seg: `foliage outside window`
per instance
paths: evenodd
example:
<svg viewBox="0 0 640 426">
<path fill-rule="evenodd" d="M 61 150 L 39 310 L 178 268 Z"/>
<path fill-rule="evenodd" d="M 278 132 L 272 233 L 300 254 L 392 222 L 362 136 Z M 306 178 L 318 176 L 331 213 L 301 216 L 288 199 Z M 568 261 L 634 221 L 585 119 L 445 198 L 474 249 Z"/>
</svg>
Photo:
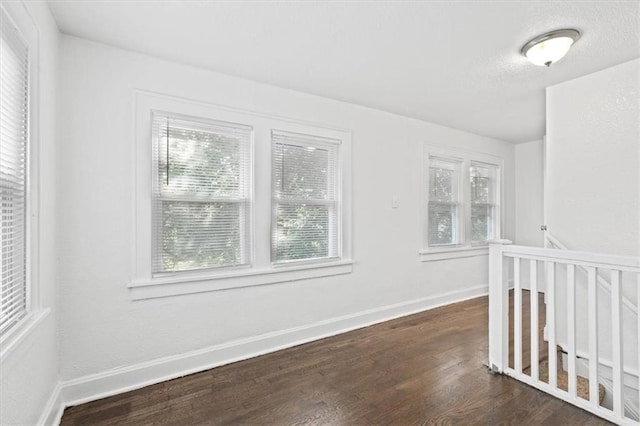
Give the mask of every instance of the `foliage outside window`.
<svg viewBox="0 0 640 426">
<path fill-rule="evenodd" d="M 154 240 L 153 273 L 160 273 L 243 265 L 249 263 L 250 239 L 249 221 L 251 204 L 250 195 L 250 145 L 252 130 L 249 126 L 174 116 L 156 111 L 153 118 L 154 158 L 153 212 Z"/>
<path fill-rule="evenodd" d="M 272 203 L 274 222 L 272 232 L 272 261 L 276 263 L 304 260 L 324 259 L 338 256 L 338 242 L 337 165 L 339 141 L 275 130 L 272 134 Z"/>
<path fill-rule="evenodd" d="M 426 189 L 424 193 L 425 213 L 423 231 L 424 246 L 430 251 L 441 249 L 451 249 L 486 245 L 489 240 L 500 238 L 500 159 L 487 155 L 445 150 L 427 147 L 425 159 L 426 164 L 425 179 Z"/>
<path fill-rule="evenodd" d="M 325 277 L 351 273 L 354 263 L 351 258 L 349 176 L 351 135 L 349 131 L 259 112 L 241 110 L 137 90 L 134 94 L 135 124 L 135 148 L 134 251 L 131 281 L 127 284 L 132 299 L 137 300 Z"/>
<path fill-rule="evenodd" d="M 431 157 L 429 164 L 429 187 L 428 210 L 428 225 L 427 229 L 429 245 L 434 246 L 458 244 L 459 238 L 459 229 L 460 191 L 459 187 L 461 160 Z"/>
<path fill-rule="evenodd" d="M 471 227 L 471 241 L 475 244 L 482 244 L 490 240 L 495 238 L 495 227 L 494 220 L 496 213 L 495 205 L 496 199 L 496 177 L 497 167 L 494 165 L 472 162 L 469 169 L 470 175 Z"/>
</svg>

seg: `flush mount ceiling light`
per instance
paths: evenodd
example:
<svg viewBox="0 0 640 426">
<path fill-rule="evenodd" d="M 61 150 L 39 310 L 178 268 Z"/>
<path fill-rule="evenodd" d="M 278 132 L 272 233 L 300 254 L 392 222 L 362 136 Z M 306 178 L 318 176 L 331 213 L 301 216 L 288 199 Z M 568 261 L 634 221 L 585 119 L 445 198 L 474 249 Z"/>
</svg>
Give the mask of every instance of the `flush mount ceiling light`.
<svg viewBox="0 0 640 426">
<path fill-rule="evenodd" d="M 524 45 L 521 50 L 522 55 L 528 58 L 533 64 L 548 67 L 553 63 L 564 57 L 570 48 L 580 37 L 580 32 L 574 29 L 562 29 L 549 32 L 541 35 L 531 40 Z"/>
</svg>

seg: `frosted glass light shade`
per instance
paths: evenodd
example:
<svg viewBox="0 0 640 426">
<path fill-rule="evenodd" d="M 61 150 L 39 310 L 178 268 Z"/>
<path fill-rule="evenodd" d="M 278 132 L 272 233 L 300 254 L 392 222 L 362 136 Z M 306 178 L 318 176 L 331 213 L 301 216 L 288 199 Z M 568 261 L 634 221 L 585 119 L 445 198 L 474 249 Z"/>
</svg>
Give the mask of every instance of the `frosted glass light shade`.
<svg viewBox="0 0 640 426">
<path fill-rule="evenodd" d="M 533 64 L 541 66 L 549 66 L 553 63 L 564 57 L 570 48 L 580 36 L 578 30 L 566 29 L 549 32 L 533 39 L 523 46 L 521 53 L 529 59 Z"/>
</svg>

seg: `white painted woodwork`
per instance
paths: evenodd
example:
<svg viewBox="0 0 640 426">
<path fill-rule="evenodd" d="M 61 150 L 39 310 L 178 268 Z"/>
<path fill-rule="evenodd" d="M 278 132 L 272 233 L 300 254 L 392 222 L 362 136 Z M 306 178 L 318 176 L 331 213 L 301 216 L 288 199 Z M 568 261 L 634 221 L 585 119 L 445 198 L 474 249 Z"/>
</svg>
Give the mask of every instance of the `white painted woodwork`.
<svg viewBox="0 0 640 426">
<path fill-rule="evenodd" d="M 539 344 L 538 339 L 539 312 L 538 295 L 537 266 L 537 260 L 530 260 L 530 337 L 531 378 L 535 381 L 538 381 L 539 377 Z"/>
<path fill-rule="evenodd" d="M 547 327 L 548 351 L 549 385 L 553 388 L 557 387 L 557 357 L 556 334 L 556 328 L 555 291 L 555 264 L 552 262 L 547 262 L 546 269 L 547 269 L 546 298 L 546 313 Z"/>
<path fill-rule="evenodd" d="M 640 425 L 638 421 L 625 415 L 634 415 L 633 404 L 629 405 L 626 387 L 622 310 L 623 306 L 622 271 L 630 271 L 638 275 L 640 285 L 640 268 L 636 258 L 575 252 L 553 248 L 542 249 L 531 247 L 508 245 L 496 240 L 490 244 L 490 331 L 489 350 L 492 355 L 494 370 L 501 372 L 617 424 Z M 522 285 L 521 273 L 523 260 L 529 262 L 531 289 L 530 306 L 531 330 L 531 375 L 523 374 L 521 360 L 523 340 L 521 331 L 522 317 L 521 295 Z M 549 383 L 540 380 L 538 352 L 539 348 L 538 331 L 538 303 L 537 290 L 540 286 L 537 266 L 539 261 L 545 262 L 546 308 L 545 338 L 548 342 Z M 584 267 L 587 272 L 586 299 L 588 352 L 580 353 L 577 348 L 577 295 L 576 266 Z M 599 330 L 598 303 L 598 267 L 610 269 L 611 291 L 611 320 L 613 325 L 610 336 L 608 330 Z M 508 279 L 504 273 L 510 266 L 503 261 L 513 259 L 514 303 L 514 368 L 509 367 L 505 351 L 509 348 L 502 338 L 509 318 L 505 315 L 509 312 L 508 294 L 505 290 Z M 568 391 L 558 388 L 558 375 L 557 338 L 560 325 L 557 320 L 560 312 L 566 313 L 567 321 L 560 326 L 567 327 L 567 357 Z M 587 376 L 589 383 L 589 398 L 585 399 L 577 395 L 578 374 Z M 613 346 L 612 361 L 602 359 L 598 346 L 599 340 L 605 342 L 610 338 Z M 600 404 L 599 389 L 601 384 L 612 394 L 613 408 L 605 403 Z M 611 371 L 612 385 L 600 376 L 601 370 Z M 555 306 L 559 302 L 558 295 L 565 292 L 566 296 L 562 306 Z M 589 367 L 579 374 L 579 363 Z M 558 265 L 564 265 L 566 272 L 564 277 Z M 496 311 L 502 302 L 502 313 Z M 499 320 L 506 322 L 499 325 Z"/>
<path fill-rule="evenodd" d="M 514 366 L 517 373 L 522 373 L 522 293 L 520 263 L 520 258 L 514 258 L 514 346 L 515 344 L 514 353 Z"/>
<path fill-rule="evenodd" d="M 614 269 L 611 273 L 611 301 L 612 307 L 611 311 L 612 319 L 612 345 L 613 377 L 613 410 L 616 415 L 622 417 L 624 416 L 623 396 L 623 364 L 622 317 L 621 302 L 622 298 L 621 285 L 621 272 Z"/>
<path fill-rule="evenodd" d="M 575 265 L 567 265 L 567 322 L 568 328 L 567 332 L 568 338 L 568 387 L 569 395 L 574 398 L 577 396 L 576 356 L 576 301 L 575 278 Z"/>
<path fill-rule="evenodd" d="M 589 401 L 595 406 L 599 406 L 598 393 L 598 348 L 597 323 L 598 319 L 597 306 L 597 294 L 596 279 L 597 269 L 594 267 L 587 267 L 588 275 L 588 334 L 589 368 Z"/>
</svg>

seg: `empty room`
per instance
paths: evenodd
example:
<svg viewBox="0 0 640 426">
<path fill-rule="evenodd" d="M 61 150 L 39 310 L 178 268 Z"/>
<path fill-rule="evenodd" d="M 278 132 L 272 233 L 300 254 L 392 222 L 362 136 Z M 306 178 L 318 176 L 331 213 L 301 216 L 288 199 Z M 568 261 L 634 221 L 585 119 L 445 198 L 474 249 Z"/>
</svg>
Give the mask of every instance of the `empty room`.
<svg viewBox="0 0 640 426">
<path fill-rule="evenodd" d="M 427 1 L 159 0 L 2 0 L 0 4 L 0 258 L 0 425 L 404 425 L 415 424 L 640 425 L 640 0 Z"/>
</svg>

